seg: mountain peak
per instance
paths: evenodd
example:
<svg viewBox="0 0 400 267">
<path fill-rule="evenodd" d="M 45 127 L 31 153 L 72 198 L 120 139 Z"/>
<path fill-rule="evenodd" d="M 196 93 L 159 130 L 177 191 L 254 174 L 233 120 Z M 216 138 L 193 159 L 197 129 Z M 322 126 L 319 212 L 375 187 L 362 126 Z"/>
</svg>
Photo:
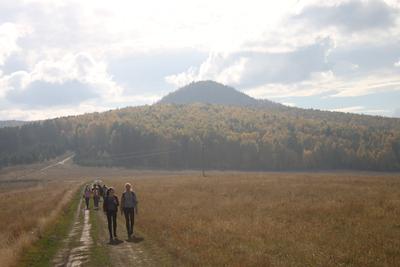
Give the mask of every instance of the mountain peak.
<svg viewBox="0 0 400 267">
<path fill-rule="evenodd" d="M 259 101 L 237 90 L 232 87 L 221 84 L 210 80 L 205 81 L 193 82 L 167 95 L 160 100 L 159 103 L 164 104 L 168 103 L 173 104 L 184 104 L 199 103 L 214 104 L 227 105 L 248 106 L 257 105 Z"/>
</svg>

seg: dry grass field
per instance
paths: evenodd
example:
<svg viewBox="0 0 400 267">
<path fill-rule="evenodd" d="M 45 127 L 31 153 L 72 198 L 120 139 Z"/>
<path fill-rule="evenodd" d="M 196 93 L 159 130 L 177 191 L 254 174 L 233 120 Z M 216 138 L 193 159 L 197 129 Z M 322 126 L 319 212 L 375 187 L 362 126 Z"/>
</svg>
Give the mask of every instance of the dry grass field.
<svg viewBox="0 0 400 267">
<path fill-rule="evenodd" d="M 132 171 L 122 169 L 104 168 L 85 168 L 69 164 L 56 165 L 56 163 L 66 157 L 64 156 L 51 161 L 38 164 L 27 165 L 23 165 L 6 168 L 0 170 L 0 241 L 0 267 L 14 266 L 19 263 L 22 253 L 41 237 L 44 232 L 53 224 L 64 209 L 69 204 L 76 191 L 80 189 L 85 182 L 92 181 L 101 175 L 109 177 L 116 175 L 128 176 L 132 174 Z"/>
<path fill-rule="evenodd" d="M 196 266 L 400 266 L 400 178 L 398 174 L 360 173 L 257 173 L 211 172 L 205 178 L 195 172 L 169 172 L 137 171 L 115 168 L 86 168 L 70 165 L 54 167 L 43 172 L 32 171 L 43 166 L 33 166 L 0 171 L 0 202 L 4 206 L 0 211 L 0 258 L 1 266 L 13 266 L 22 250 L 40 236 L 42 229 L 51 224 L 82 182 L 99 178 L 109 185 L 115 186 L 119 197 L 126 181 L 132 182 L 140 202 L 136 228 L 145 239 L 144 244 L 148 243 L 156 246 L 170 255 L 177 265 Z M 120 228 L 123 219 L 120 215 Z"/>
<path fill-rule="evenodd" d="M 140 232 L 147 238 L 165 248 L 181 265 L 208 266 L 386 266 L 400 266 L 400 179 L 398 175 L 359 173 L 221 173 L 216 172 L 205 178 L 196 174 L 135 176 L 132 180 L 129 176 L 109 178 L 106 182 L 115 186 L 119 196 L 122 192 L 125 181 L 133 182 L 139 198 L 140 204 L 137 225 Z"/>
<path fill-rule="evenodd" d="M 29 246 L 36 240 L 41 237 L 46 228 L 53 223 L 62 210 L 69 202 L 81 183 L 64 178 L 68 173 L 63 169 L 60 173 L 60 168 L 46 172 L 38 172 L 46 164 L 36 164 L 38 165 L 23 166 L 4 169 L 0 172 L 0 202 L 2 206 L 0 209 L 0 241 L 0 266 L 14 266 L 19 258 L 23 250 Z"/>
</svg>

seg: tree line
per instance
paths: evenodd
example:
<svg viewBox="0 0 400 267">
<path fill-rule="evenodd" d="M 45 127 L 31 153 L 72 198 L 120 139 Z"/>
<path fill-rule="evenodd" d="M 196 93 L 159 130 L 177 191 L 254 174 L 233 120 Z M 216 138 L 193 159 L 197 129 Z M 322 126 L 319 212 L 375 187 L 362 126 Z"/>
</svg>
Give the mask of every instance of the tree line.
<svg viewBox="0 0 400 267">
<path fill-rule="evenodd" d="M 45 160 L 64 153 L 69 150 L 76 151 L 75 161 L 79 164 L 97 166 L 121 166 L 133 168 L 186 169 L 200 169 L 204 163 L 208 169 L 267 170 L 351 169 L 364 170 L 395 171 L 400 170 L 400 119 L 291 108 L 257 108 L 200 104 L 182 105 L 159 104 L 155 105 L 126 108 L 112 111 L 59 118 L 37 122 L 17 127 L 8 127 L 0 129 L 0 167 Z"/>
</svg>

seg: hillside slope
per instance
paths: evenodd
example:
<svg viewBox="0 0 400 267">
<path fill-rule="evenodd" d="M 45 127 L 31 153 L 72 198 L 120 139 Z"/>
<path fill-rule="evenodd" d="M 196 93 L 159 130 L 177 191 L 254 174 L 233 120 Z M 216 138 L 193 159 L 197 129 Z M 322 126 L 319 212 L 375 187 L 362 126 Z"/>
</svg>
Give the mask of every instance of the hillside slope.
<svg viewBox="0 0 400 267">
<path fill-rule="evenodd" d="M 5 121 L 0 121 L 0 128 L 9 127 L 15 127 L 24 125 L 30 122 L 24 121 L 11 120 L 7 120 Z"/>
<path fill-rule="evenodd" d="M 252 108 L 203 104 L 181 105 L 163 105 L 159 105 L 128 108 L 106 112 L 57 119 L 26 125 L 19 128 L 8 128 L 0 129 L 0 162 L 2 166 L 12 164 L 30 162 L 47 158 L 69 150 L 76 151 L 76 162 L 86 165 L 116 165 L 129 167 L 175 169 L 190 169 L 202 167 L 202 152 L 203 148 L 206 168 L 214 169 L 267 170 L 324 169 L 354 169 L 391 171 L 400 169 L 400 120 L 357 115 L 331 113 L 332 120 L 327 119 L 329 114 L 323 114 L 323 119 L 314 118 L 266 108 Z"/>
<path fill-rule="evenodd" d="M 136 168 L 189 169 L 200 168 L 204 165 L 211 169 L 267 170 L 330 169 L 346 169 L 392 171 L 400 171 L 400 119 L 293 108 L 282 106 L 260 105 L 241 105 L 245 103 L 259 103 L 255 100 L 229 88 L 224 88 L 231 96 L 240 96 L 236 106 L 231 100 L 221 104 L 165 104 L 165 99 L 156 105 L 126 108 L 106 112 L 67 117 L 37 122 L 15 128 L 0 128 L 0 167 L 9 165 L 39 161 L 61 154 L 68 150 L 76 152 L 75 162 L 85 165 L 96 165 L 123 166 Z M 194 97 L 186 99 L 196 101 L 200 98 Z"/>
<path fill-rule="evenodd" d="M 231 87 L 212 81 L 199 81 L 197 82 L 193 82 L 163 97 L 158 103 L 161 104 L 190 104 L 199 103 L 208 104 L 227 105 L 251 107 L 279 107 L 283 105 L 267 100 L 259 100 L 251 97 Z"/>
</svg>

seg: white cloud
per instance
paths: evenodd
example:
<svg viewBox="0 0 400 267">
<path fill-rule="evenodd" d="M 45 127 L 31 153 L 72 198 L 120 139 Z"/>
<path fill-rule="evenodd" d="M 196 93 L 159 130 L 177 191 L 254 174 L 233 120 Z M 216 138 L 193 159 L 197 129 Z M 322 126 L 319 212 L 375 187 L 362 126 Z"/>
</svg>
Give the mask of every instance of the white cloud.
<svg viewBox="0 0 400 267">
<path fill-rule="evenodd" d="M 44 1 L 20 1 L 16 0 L 15 5 L 23 15 L 16 18 L 35 27 L 35 34 L 34 38 L 36 45 L 49 46 L 56 41 L 59 47 L 68 47 L 76 49 L 83 44 L 102 52 L 111 50 L 115 52 L 149 51 L 157 49 L 184 48 L 189 47 L 203 49 L 207 51 L 225 51 L 238 49 L 243 42 L 259 36 L 268 29 L 273 29 L 279 22 L 282 16 L 295 5 L 297 0 L 275 1 L 250 0 L 245 2 L 224 0 L 218 1 L 209 0 L 197 1 L 184 1 L 180 0 L 162 1 L 153 0 L 145 1 L 133 1 L 117 0 L 112 2 L 105 0 L 88 0 L 84 1 L 72 0 Z M 48 23 L 50 16 L 52 23 Z"/>
<path fill-rule="evenodd" d="M 389 115 L 390 113 L 390 111 L 389 110 L 381 109 L 369 109 L 363 106 L 350 106 L 352 107 L 348 107 L 332 109 L 330 111 L 340 112 L 351 113 L 358 113 L 370 115 Z"/>
<path fill-rule="evenodd" d="M 332 45 L 330 39 L 317 39 L 314 44 L 309 45 L 295 49 L 278 52 L 264 52 L 249 50 L 245 50 L 228 53 L 210 53 L 209 57 L 197 68 L 190 68 L 185 72 L 166 77 L 166 81 L 182 87 L 182 82 L 202 80 L 215 80 L 222 83 L 241 88 L 246 88 L 265 85 L 268 84 L 300 82 L 307 79 L 315 73 L 327 70 L 327 56 Z"/>
<path fill-rule="evenodd" d="M 13 91 L 25 91 L 33 82 L 44 82 L 56 85 L 61 85 L 70 81 L 76 81 L 82 84 L 85 84 L 95 89 L 99 97 L 111 101 L 115 98 L 117 98 L 123 93 L 123 88 L 114 82 L 111 77 L 107 72 L 107 66 L 105 62 L 95 60 L 90 54 L 84 53 L 78 53 L 76 54 L 65 54 L 58 57 L 53 56 L 40 61 L 35 64 L 30 72 L 26 71 L 20 71 L 0 77 L 0 96 L 4 96 Z"/>
<path fill-rule="evenodd" d="M 391 73 L 380 73 L 380 74 L 359 78 L 355 80 L 345 81 L 346 80 L 339 81 L 337 88 L 333 88 L 337 93 L 332 95 L 332 97 L 351 97 L 360 96 L 379 93 L 381 92 L 396 91 L 400 90 L 400 78 L 398 78 L 398 75 Z"/>
<path fill-rule="evenodd" d="M 206 80 L 214 80 L 220 82 L 224 84 L 236 85 L 240 84 L 242 76 L 244 72 L 249 59 L 245 57 L 239 57 L 236 59 L 232 59 L 229 54 L 225 53 L 211 53 L 207 59 L 201 64 L 199 68 L 195 68 L 191 67 L 187 71 L 165 77 L 165 79 L 167 82 L 179 87 L 183 86 L 193 81 Z"/>
<path fill-rule="evenodd" d="M 352 33 L 367 31 L 369 35 L 373 30 L 386 30 L 394 26 L 396 21 L 396 15 L 398 15 L 398 10 L 397 10 L 384 1 L 360 1 L 354 0 L 352 1 L 339 1 L 335 3 L 316 4 L 307 6 L 304 7 L 298 15 L 294 16 L 294 20 L 302 20 L 306 22 L 309 27 L 320 28 L 326 28 L 333 27 L 341 31 Z"/>
<path fill-rule="evenodd" d="M 294 103 L 288 102 L 283 102 L 282 104 L 290 107 L 294 107 L 297 105 Z"/>
<path fill-rule="evenodd" d="M 398 57 L 400 32 L 400 20 L 394 15 L 400 13 L 399 4 L 395 1 L 376 1 L 372 2 L 352 0 L 327 2 L 313 1 L 304 1 L 295 6 L 295 14 L 303 16 L 305 20 L 310 20 L 316 25 L 312 27 L 306 23 L 299 20 L 294 21 L 290 11 L 285 19 L 281 20 L 279 28 L 267 31 L 255 39 L 250 39 L 242 45 L 241 49 L 225 52 L 211 53 L 208 59 L 198 66 L 190 67 L 187 71 L 167 76 L 166 81 L 177 86 L 181 86 L 191 81 L 211 79 L 237 87 L 254 97 L 263 98 L 279 98 L 299 96 L 308 96 L 325 95 L 337 97 L 352 97 L 399 90 L 398 71 L 394 70 L 392 66 L 400 66 L 400 62 L 393 63 L 393 57 Z M 328 17 L 321 17 L 316 11 L 328 13 Z M 330 16 L 339 12 L 343 20 L 338 20 L 336 16 Z M 378 22 L 371 18 L 382 18 Z M 322 19 L 323 23 L 316 22 Z"/>
<path fill-rule="evenodd" d="M 4 97 L 7 93 L 15 88 L 23 88 L 30 82 L 30 78 L 28 73 L 25 71 L 18 71 L 8 75 L 0 76 L 0 97 Z"/>
<path fill-rule="evenodd" d="M 186 1 L 181 0 L 157 1 L 59 0 L 17 0 L 0 2 L 0 102 L 7 101 L 9 110 L 25 110 L 8 98 L 13 91 L 15 100 L 27 100 L 22 95 L 33 89 L 40 91 L 38 84 L 50 87 L 40 92 L 50 93 L 52 85 L 55 90 L 67 90 L 66 84 L 74 84 L 83 90 L 95 90 L 94 94 L 75 102 L 76 110 L 86 110 L 79 106 L 106 108 L 139 103 L 151 103 L 161 96 L 160 92 L 184 85 L 192 81 L 210 79 L 234 86 L 256 97 L 277 98 L 288 96 L 313 96 L 323 94 L 339 97 L 349 97 L 398 90 L 399 86 L 398 41 L 400 37 L 400 17 L 395 15 L 400 7 L 398 0 L 379 1 L 343 0 L 326 1 L 308 0 L 265 1 L 261 0 L 237 1 L 220 0 Z M 183 50 L 188 51 L 201 51 L 205 56 L 193 63 L 182 63 L 178 57 L 188 58 L 187 53 L 166 58 L 162 66 L 155 66 L 161 55 Z M 122 68 L 116 68 L 117 61 L 110 67 L 114 58 L 127 59 Z M 12 58 L 16 55 L 24 62 L 16 67 L 12 65 Z M 308 15 L 294 22 L 293 15 L 301 15 Z M 316 9 L 327 15 L 319 18 Z M 25 107 L 26 114 L 35 112 Z M 340 14 L 340 20 L 331 14 Z M 146 55 L 146 57 L 135 57 L 130 55 Z M 314 21 L 313 27 L 306 21 Z M 382 19 L 371 21 L 370 17 Z M 64 113 L 69 108 L 62 106 Z M 151 78 L 157 74 L 158 80 Z"/>
<path fill-rule="evenodd" d="M 70 115 L 78 115 L 98 111 L 105 111 L 110 108 L 105 107 L 101 107 L 94 105 L 81 104 L 73 107 L 64 107 L 54 110 L 54 108 L 34 109 L 10 108 L 4 110 L 0 110 L 0 117 L 4 120 L 41 120 L 49 118 L 53 118 Z"/>
<path fill-rule="evenodd" d="M 193 67 L 191 67 L 186 71 L 181 73 L 170 75 L 165 77 L 165 81 L 177 87 L 181 87 L 194 81 L 197 81 L 198 79 L 197 68 Z"/>
<path fill-rule="evenodd" d="M 84 101 L 76 105 L 70 105 L 60 106 L 56 108 L 52 107 L 43 107 L 39 109 L 35 107 L 17 107 L 14 105 L 0 106 L 0 116 L 1 120 L 41 120 L 45 119 L 71 115 L 77 115 L 94 112 L 99 112 L 117 108 L 121 108 L 132 105 L 141 105 L 154 103 L 161 98 L 159 95 L 133 95 L 128 97 L 119 97 L 115 98 L 110 101 L 106 100 L 96 99 Z"/>
<path fill-rule="evenodd" d="M 6 23 L 0 24 L 0 66 L 4 64 L 5 60 L 13 53 L 19 51 L 21 48 L 18 46 L 17 41 L 19 38 L 23 36 L 29 32 L 29 27 L 25 26 L 21 26 L 14 23 L 8 23 L 10 22 Z"/>
<path fill-rule="evenodd" d="M 249 95 L 256 98 L 268 98 L 273 99 L 289 97 L 304 97 L 322 94 L 331 91 L 335 89 L 335 81 L 336 79 L 331 71 L 324 72 L 317 72 L 311 73 L 311 78 L 302 82 L 285 84 L 283 83 L 272 83 L 259 86 L 252 88 L 246 89 L 244 92 Z"/>
<path fill-rule="evenodd" d="M 351 106 L 353 107 L 349 107 L 341 108 L 331 109 L 331 111 L 344 112 L 359 112 L 365 110 L 365 107 L 361 106 Z"/>
<path fill-rule="evenodd" d="M 275 83 L 263 85 L 245 90 L 245 93 L 257 98 L 269 98 L 276 99 L 290 97 L 303 97 L 319 95 L 327 95 L 324 97 L 340 97 L 344 98 L 349 97 L 365 96 L 366 95 L 394 91 L 400 91 L 400 80 L 395 73 L 381 73 L 378 75 L 365 76 L 349 78 L 348 77 L 344 78 L 335 76 L 330 70 L 326 72 L 321 72 L 313 73 L 310 79 L 301 82 L 288 84 L 280 83 Z"/>
<path fill-rule="evenodd" d="M 249 62 L 249 58 L 243 57 L 241 57 L 237 60 L 231 65 L 220 72 L 215 80 L 221 81 L 222 83 L 227 84 L 239 85 L 242 79 L 246 66 Z"/>
</svg>

